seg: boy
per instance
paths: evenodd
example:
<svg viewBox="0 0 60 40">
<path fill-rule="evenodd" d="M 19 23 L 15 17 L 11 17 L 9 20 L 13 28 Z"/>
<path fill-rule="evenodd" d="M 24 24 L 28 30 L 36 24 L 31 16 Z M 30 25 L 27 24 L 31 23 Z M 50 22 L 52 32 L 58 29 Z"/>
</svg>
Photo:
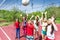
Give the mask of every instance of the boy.
<svg viewBox="0 0 60 40">
<path fill-rule="evenodd" d="M 16 19 L 15 24 L 14 22 L 16 29 L 16 40 L 17 38 L 20 39 L 20 24 L 19 19 Z"/>
</svg>

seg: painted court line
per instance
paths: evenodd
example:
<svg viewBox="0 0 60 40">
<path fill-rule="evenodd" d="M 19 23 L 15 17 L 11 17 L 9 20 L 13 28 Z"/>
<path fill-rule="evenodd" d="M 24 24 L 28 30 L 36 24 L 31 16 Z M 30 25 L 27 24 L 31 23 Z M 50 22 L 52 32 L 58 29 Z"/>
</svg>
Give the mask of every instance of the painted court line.
<svg viewBox="0 0 60 40">
<path fill-rule="evenodd" d="M 1 30 L 5 35 L 8 39 L 9 40 L 11 40 L 4 30 L 0 27 Z"/>
</svg>

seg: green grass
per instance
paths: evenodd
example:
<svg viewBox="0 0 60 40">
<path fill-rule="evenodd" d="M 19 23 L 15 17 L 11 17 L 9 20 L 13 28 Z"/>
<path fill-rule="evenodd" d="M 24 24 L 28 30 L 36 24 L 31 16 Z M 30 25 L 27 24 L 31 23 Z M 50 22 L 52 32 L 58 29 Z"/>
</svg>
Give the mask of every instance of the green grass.
<svg viewBox="0 0 60 40">
<path fill-rule="evenodd" d="M 0 26 L 7 26 L 13 22 L 0 22 Z M 59 24 L 60 24 L 60 18 L 58 19 L 56 19 L 56 23 Z M 1 18 L 0 18 L 0 20 L 5 20 Z"/>
<path fill-rule="evenodd" d="M 60 24 L 60 20 L 55 20 L 57 21 L 55 22 Z"/>
<path fill-rule="evenodd" d="M 60 24 L 60 17 L 57 17 L 56 19 L 56 23 Z"/>
<path fill-rule="evenodd" d="M 0 20 L 4 20 L 6 19 L 0 18 Z"/>
<path fill-rule="evenodd" d="M 2 22 L 1 24 L 0 22 L 0 26 L 7 26 L 13 22 Z"/>
</svg>

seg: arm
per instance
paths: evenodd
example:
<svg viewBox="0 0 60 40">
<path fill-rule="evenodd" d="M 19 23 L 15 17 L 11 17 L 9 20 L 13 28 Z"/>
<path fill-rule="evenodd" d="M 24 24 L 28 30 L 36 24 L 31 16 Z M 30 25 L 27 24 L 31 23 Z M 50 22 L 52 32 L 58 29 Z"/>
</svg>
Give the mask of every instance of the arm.
<svg viewBox="0 0 60 40">
<path fill-rule="evenodd" d="M 37 14 L 37 18 L 38 16 L 40 26 L 42 26 L 42 18 L 40 18 Z"/>
<path fill-rule="evenodd" d="M 28 20 L 28 14 L 26 14 L 27 18 Z"/>
<path fill-rule="evenodd" d="M 47 10 L 45 13 L 45 19 L 47 19 Z"/>
<path fill-rule="evenodd" d="M 54 27 L 55 31 L 58 31 L 58 29 L 54 22 L 52 22 L 52 23 Z"/>
<path fill-rule="evenodd" d="M 33 14 L 30 19 L 31 20 L 34 16 Z"/>
<path fill-rule="evenodd" d="M 44 17 L 43 12 L 40 14 L 42 15 L 40 19 L 40 21 L 42 21 Z"/>
<path fill-rule="evenodd" d="M 41 13 L 42 15 L 39 21 L 40 21 L 40 25 L 42 26 L 43 18 L 43 12 Z"/>
</svg>

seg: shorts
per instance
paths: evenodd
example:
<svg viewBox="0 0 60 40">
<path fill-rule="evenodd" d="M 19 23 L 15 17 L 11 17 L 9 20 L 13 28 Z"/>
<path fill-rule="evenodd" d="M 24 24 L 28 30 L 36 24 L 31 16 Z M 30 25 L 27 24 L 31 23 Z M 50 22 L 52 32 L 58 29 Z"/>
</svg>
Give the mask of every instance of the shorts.
<svg viewBox="0 0 60 40">
<path fill-rule="evenodd" d="M 45 35 L 47 34 L 46 31 L 42 30 L 41 33 Z"/>
<path fill-rule="evenodd" d="M 45 40 L 56 40 L 54 39 L 49 39 L 47 36 Z"/>
<path fill-rule="evenodd" d="M 34 37 L 32 36 L 26 36 L 27 39 L 25 40 L 34 40 Z"/>
</svg>

